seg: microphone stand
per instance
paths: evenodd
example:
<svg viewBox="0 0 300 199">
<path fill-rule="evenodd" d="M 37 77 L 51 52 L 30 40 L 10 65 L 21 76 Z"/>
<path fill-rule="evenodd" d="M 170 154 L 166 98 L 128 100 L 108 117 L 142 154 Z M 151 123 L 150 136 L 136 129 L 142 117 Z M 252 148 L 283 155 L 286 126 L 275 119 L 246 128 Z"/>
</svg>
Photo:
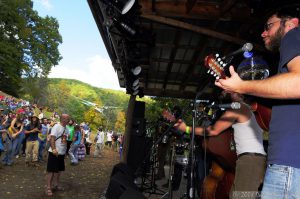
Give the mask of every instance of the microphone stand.
<svg viewBox="0 0 300 199">
<path fill-rule="evenodd" d="M 195 164 L 195 132 L 196 122 L 196 118 L 204 116 L 202 115 L 198 116 L 197 105 L 197 101 L 198 97 L 202 94 L 202 91 L 201 91 L 199 92 L 198 92 L 194 100 L 193 108 L 192 129 L 191 137 L 190 152 L 191 165 L 190 172 L 190 187 L 188 195 L 191 199 L 195 198 L 195 170 L 194 172 Z M 206 88 L 208 86 L 207 84 Z"/>
<path fill-rule="evenodd" d="M 196 119 L 198 114 L 197 113 L 197 105 L 196 100 L 197 100 L 199 96 L 202 92 L 199 92 L 196 96 L 194 101 L 193 108 L 192 129 L 191 137 L 190 152 L 191 165 L 190 172 L 190 187 L 189 192 L 188 194 L 191 199 L 195 198 L 195 184 L 194 179 L 195 174 L 194 170 L 195 164 L 195 152 L 194 154 L 195 146 L 195 131 Z"/>
</svg>

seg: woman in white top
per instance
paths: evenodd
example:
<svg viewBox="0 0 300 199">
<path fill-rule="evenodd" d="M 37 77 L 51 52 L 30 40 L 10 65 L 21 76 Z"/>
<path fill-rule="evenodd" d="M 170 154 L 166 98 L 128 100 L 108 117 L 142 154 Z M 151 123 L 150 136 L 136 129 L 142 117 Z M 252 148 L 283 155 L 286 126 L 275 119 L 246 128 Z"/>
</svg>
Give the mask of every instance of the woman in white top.
<svg viewBox="0 0 300 199">
<path fill-rule="evenodd" d="M 231 100 L 234 102 L 240 102 L 242 108 L 238 109 L 229 109 L 212 125 L 206 128 L 200 127 L 195 127 L 195 134 L 198 135 L 217 136 L 231 126 L 234 130 L 234 138 L 236 145 L 236 150 L 238 159 L 236 163 L 236 169 L 234 183 L 231 190 L 230 198 L 241 198 L 247 192 L 247 198 L 256 198 L 260 186 L 263 181 L 266 165 L 266 153 L 263 147 L 263 138 L 262 134 L 263 130 L 259 126 L 254 115 L 249 106 L 243 102 L 243 95 L 236 93 L 231 93 Z M 181 119 L 174 125 L 180 130 L 187 133 L 190 133 L 192 127 L 188 127 Z"/>
</svg>

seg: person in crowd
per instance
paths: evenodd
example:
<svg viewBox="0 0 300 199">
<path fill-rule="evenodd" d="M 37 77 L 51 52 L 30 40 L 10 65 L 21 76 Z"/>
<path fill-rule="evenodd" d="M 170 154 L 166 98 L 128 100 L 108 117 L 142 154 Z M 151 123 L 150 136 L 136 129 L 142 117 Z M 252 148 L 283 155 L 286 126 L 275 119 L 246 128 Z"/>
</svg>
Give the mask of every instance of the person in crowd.
<svg viewBox="0 0 300 199">
<path fill-rule="evenodd" d="M 83 125 L 81 124 L 80 123 L 81 139 L 80 144 L 77 150 L 77 156 L 79 161 L 84 160 L 86 153 L 85 142 L 85 133 L 83 129 Z"/>
<path fill-rule="evenodd" d="M 103 151 L 104 137 L 104 133 L 102 129 L 103 128 L 98 128 L 97 134 L 95 138 L 95 142 L 96 142 L 94 153 L 94 157 L 101 157 L 102 149 Z"/>
<path fill-rule="evenodd" d="M 23 131 L 21 131 L 19 135 L 17 135 L 13 141 L 13 152 L 14 150 L 13 155 L 17 158 L 19 158 L 19 154 L 22 147 L 22 144 L 25 138 L 25 134 L 24 129 L 23 127 Z M 24 111 L 22 110 L 24 109 L 20 109 L 21 111 L 22 118 L 19 120 L 23 121 L 23 126 L 25 126 L 28 119 L 27 120 L 27 116 L 26 116 Z M 14 120 L 13 121 L 14 123 Z"/>
<path fill-rule="evenodd" d="M 230 66 L 230 77 L 216 81 L 215 84 L 225 90 L 245 94 L 274 99 L 273 103 L 271 119 L 269 130 L 268 164 L 262 192 L 262 198 L 266 199 L 273 198 L 300 198 L 300 191 L 299 187 L 300 175 L 300 157 L 298 153 L 300 150 L 300 146 L 298 142 L 300 138 L 299 120 L 300 116 L 300 86 L 300 69 L 300 30 L 299 26 L 300 14 L 300 6 L 285 6 L 272 13 L 268 18 L 263 31 L 261 35 L 263 39 L 266 48 L 271 51 L 280 53 L 280 60 L 278 66 L 278 74 L 263 80 L 256 80 L 248 81 L 242 80 L 235 71 L 233 66 Z"/>
<path fill-rule="evenodd" d="M 26 153 L 25 161 L 25 165 L 28 166 L 32 164 L 34 166 L 39 166 L 38 161 L 38 155 L 39 147 L 38 134 L 41 133 L 41 127 L 39 122 L 39 118 L 36 116 L 38 115 L 34 115 L 30 117 L 30 124 L 25 127 L 25 134 L 27 134 L 28 135 L 26 143 L 26 149 L 25 153 Z"/>
<path fill-rule="evenodd" d="M 60 118 L 61 118 L 59 123 L 53 126 L 51 130 L 51 136 L 50 145 L 47 164 L 47 180 L 46 185 L 47 183 L 46 194 L 48 196 L 53 196 L 53 191 L 63 191 L 64 189 L 63 187 L 59 186 L 61 174 L 65 169 L 64 157 L 66 152 L 67 146 L 67 134 L 68 134 L 66 126 L 68 124 L 70 117 L 68 114 L 62 114 Z"/>
<path fill-rule="evenodd" d="M 38 117 L 41 123 L 42 123 L 42 119 L 44 118 L 44 109 L 45 108 L 41 107 L 39 109 Z"/>
<path fill-rule="evenodd" d="M 81 129 L 79 125 L 75 125 L 74 130 L 73 136 L 73 140 L 70 146 L 69 153 L 68 151 L 71 163 L 71 165 L 77 165 L 78 163 L 78 156 L 77 152 L 78 148 L 80 145 L 82 139 L 80 138 L 82 138 L 81 135 L 82 137 Z"/>
<path fill-rule="evenodd" d="M 106 137 L 107 135 L 106 144 L 106 146 L 107 144 L 109 148 L 112 148 L 112 141 L 113 131 L 108 131 Z"/>
<path fill-rule="evenodd" d="M 67 154 L 68 154 L 70 147 L 73 141 L 74 129 L 74 121 L 75 120 L 71 119 L 70 120 L 66 127 L 68 128 L 68 131 L 69 133 L 67 137 Z"/>
<path fill-rule="evenodd" d="M 119 149 L 120 161 L 122 159 L 122 155 L 123 143 L 123 134 L 120 134 L 119 138 L 118 136 Z"/>
<path fill-rule="evenodd" d="M 41 133 L 38 134 L 39 147 L 38 160 L 40 162 L 44 161 L 43 158 L 44 151 L 47 140 L 48 133 L 49 131 L 49 124 L 48 126 L 47 118 L 43 118 L 42 120 L 41 129 Z"/>
<path fill-rule="evenodd" d="M 6 136 L 5 142 L 5 146 L 6 150 L 5 154 L 2 160 L 2 164 L 10 166 L 13 162 L 13 158 L 17 145 L 13 143 L 19 143 L 18 135 L 19 136 L 21 136 L 24 126 L 23 122 L 24 118 L 24 114 L 23 110 L 19 109 L 15 118 L 13 119 L 12 120 L 9 127 L 7 131 L 8 132 Z M 5 124 L 5 126 L 7 126 L 10 119 L 9 115 L 4 122 Z"/>
<path fill-rule="evenodd" d="M 258 192 L 264 178 L 266 163 L 266 153 L 263 146 L 263 131 L 258 124 L 254 115 L 249 105 L 244 102 L 244 96 L 237 93 L 230 93 L 231 99 L 234 102 L 238 102 L 242 105 L 240 109 L 228 109 L 214 124 L 207 127 L 195 127 L 195 135 L 217 136 L 225 130 L 231 127 L 234 129 L 234 141 L 235 141 L 237 157 L 235 177 L 233 185 L 231 189 L 230 198 L 241 198 L 244 191 L 252 194 L 246 197 L 255 199 L 259 194 Z M 174 126 L 180 130 L 189 134 L 192 129 L 181 120 L 179 120 Z"/>
<path fill-rule="evenodd" d="M 118 150 L 118 136 L 117 132 L 114 132 L 112 136 L 113 145 L 113 149 L 116 153 Z"/>
<path fill-rule="evenodd" d="M 51 120 L 50 123 L 48 121 L 49 125 L 48 132 L 46 140 L 46 144 L 45 145 L 46 151 L 48 151 L 50 147 L 51 135 L 51 131 L 53 127 L 56 123 L 55 122 Z"/>
<path fill-rule="evenodd" d="M 1 158 L 1 154 L 5 149 L 3 141 L 4 140 L 3 138 L 3 134 L 6 134 L 7 130 L 3 127 L 3 123 L 5 119 L 4 115 L 0 114 L 0 156 Z M 0 170 L 2 165 L 3 164 L 0 164 Z"/>
</svg>

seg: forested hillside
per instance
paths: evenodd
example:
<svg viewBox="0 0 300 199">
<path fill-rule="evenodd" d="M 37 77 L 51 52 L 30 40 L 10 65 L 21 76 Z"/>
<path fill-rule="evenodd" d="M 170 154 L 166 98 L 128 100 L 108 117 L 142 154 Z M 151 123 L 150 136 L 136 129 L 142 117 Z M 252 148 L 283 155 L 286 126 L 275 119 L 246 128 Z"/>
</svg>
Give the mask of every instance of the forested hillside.
<svg viewBox="0 0 300 199">
<path fill-rule="evenodd" d="M 129 97 L 125 92 L 106 89 L 94 87 L 88 84 L 81 82 L 77 80 L 56 78 L 52 79 L 50 78 L 48 81 L 46 96 L 44 95 L 46 99 L 39 100 L 44 106 L 49 107 L 58 111 L 59 112 L 66 112 L 72 115 L 73 118 L 77 121 L 82 121 L 89 122 L 92 127 L 96 128 L 100 126 L 109 129 L 114 129 L 120 131 L 124 131 L 125 121 L 125 115 L 129 98 Z"/>
</svg>

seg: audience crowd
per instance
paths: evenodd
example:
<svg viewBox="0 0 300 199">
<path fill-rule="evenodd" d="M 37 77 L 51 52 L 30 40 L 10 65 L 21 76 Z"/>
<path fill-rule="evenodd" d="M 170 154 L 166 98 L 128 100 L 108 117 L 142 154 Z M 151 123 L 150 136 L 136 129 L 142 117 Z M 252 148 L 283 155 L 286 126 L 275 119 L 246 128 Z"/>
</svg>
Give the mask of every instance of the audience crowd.
<svg viewBox="0 0 300 199">
<path fill-rule="evenodd" d="M 51 129 L 60 122 L 60 116 L 56 111 L 49 109 L 51 108 L 40 107 L 36 104 L 32 104 L 28 101 L 5 95 L 0 95 L 0 154 L 2 165 L 10 166 L 13 165 L 15 159 L 23 157 L 25 166 L 37 167 L 47 160 L 48 152 L 50 145 L 50 139 Z M 88 122 L 77 122 L 71 118 L 66 126 L 67 131 L 67 151 L 64 159 L 69 159 L 71 165 L 76 165 L 88 155 L 93 144 L 95 149 L 93 155 L 95 157 L 102 157 L 102 153 L 105 146 L 110 149 L 121 153 L 123 136 L 112 131 L 105 132 L 102 127 L 98 128 L 95 134 L 95 139 L 91 142 L 91 129 Z"/>
</svg>

